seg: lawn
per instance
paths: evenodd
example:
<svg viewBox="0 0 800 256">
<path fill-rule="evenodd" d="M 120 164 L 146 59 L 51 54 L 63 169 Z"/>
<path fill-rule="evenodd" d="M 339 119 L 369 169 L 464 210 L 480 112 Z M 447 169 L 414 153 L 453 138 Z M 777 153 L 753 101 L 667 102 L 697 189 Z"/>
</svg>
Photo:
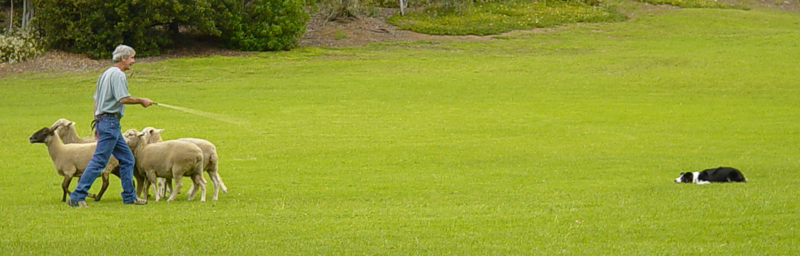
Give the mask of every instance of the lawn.
<svg viewBox="0 0 800 256">
<path fill-rule="evenodd" d="M 216 143 L 220 157 L 220 173 L 230 191 L 215 202 L 186 201 L 186 188 L 175 202 L 151 201 L 147 206 L 122 206 L 116 177 L 103 199 L 78 210 L 60 202 L 60 178 L 55 172 L 44 145 L 27 143 L 29 135 L 63 117 L 75 121 L 79 132 L 88 136 L 94 83 L 101 70 L 61 73 L 37 73 L 1 78 L 0 164 L 6 170 L 0 181 L 0 249 L 9 255 L 189 255 L 795 255 L 800 249 L 800 217 L 796 183 L 800 180 L 800 115 L 800 14 L 767 10 L 671 9 L 642 13 L 627 22 L 577 25 L 511 34 L 487 41 L 381 43 L 352 48 L 308 48 L 238 57 L 191 58 L 136 64 L 128 85 L 133 95 L 214 114 L 201 116 L 158 106 L 147 108 L 128 106 L 122 128 L 164 127 L 163 138 L 196 137 Z M 748 183 L 697 185 L 672 183 L 678 173 L 730 165 L 743 171 Z"/>
</svg>

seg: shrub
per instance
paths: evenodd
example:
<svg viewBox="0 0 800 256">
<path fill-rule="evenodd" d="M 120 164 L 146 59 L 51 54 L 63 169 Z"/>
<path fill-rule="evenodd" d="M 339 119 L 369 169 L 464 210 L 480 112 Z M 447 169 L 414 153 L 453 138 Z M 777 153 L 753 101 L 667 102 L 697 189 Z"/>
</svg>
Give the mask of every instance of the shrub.
<svg viewBox="0 0 800 256">
<path fill-rule="evenodd" d="M 44 43 L 39 38 L 37 33 L 33 32 L 18 32 L 14 33 L 10 33 L 7 35 L 0 35 L 0 63 L 5 62 L 13 63 L 22 61 L 26 59 L 38 56 L 44 53 L 45 49 Z"/>
<path fill-rule="evenodd" d="M 136 49 L 139 56 L 157 55 L 173 44 L 180 36 L 178 31 L 181 27 L 206 34 L 219 34 L 213 23 L 210 6 L 206 1 L 174 0 L 162 0 L 144 1 L 122 0 L 105 1 L 101 0 L 44 0 L 39 2 L 37 13 L 38 24 L 51 43 L 51 47 L 77 53 L 84 53 L 94 58 L 110 58 L 111 52 L 116 45 L 123 43 L 130 45 Z"/>
<path fill-rule="evenodd" d="M 262 51 L 271 50 L 285 50 L 297 45 L 297 38 L 304 32 L 306 15 L 299 0 L 151 0 L 147 1 L 131 0 L 43 0 L 38 2 L 37 17 L 39 26 L 51 43 L 50 47 L 78 53 L 83 53 L 95 58 L 110 58 L 111 50 L 117 45 L 123 43 L 135 48 L 138 56 L 157 55 L 178 44 L 186 37 L 214 38 L 233 49 Z"/>
<path fill-rule="evenodd" d="M 288 50 L 298 45 L 297 39 L 305 32 L 305 26 L 308 16 L 303 7 L 303 2 L 299 0 L 253 0 L 248 4 L 242 5 L 241 1 L 229 1 L 225 3 L 227 10 L 219 14 L 228 17 L 222 27 L 222 39 L 228 47 L 240 50 L 259 51 Z"/>
</svg>

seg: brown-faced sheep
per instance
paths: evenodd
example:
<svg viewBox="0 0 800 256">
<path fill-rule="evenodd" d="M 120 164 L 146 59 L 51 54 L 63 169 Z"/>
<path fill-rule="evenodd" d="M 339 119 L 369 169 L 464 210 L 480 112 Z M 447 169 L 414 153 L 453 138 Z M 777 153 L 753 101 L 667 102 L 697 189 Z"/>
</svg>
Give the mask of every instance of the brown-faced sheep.
<svg viewBox="0 0 800 256">
<path fill-rule="evenodd" d="M 93 136 L 81 137 L 79 136 L 75 127 L 75 122 L 69 120 L 64 118 L 60 118 L 51 125 L 50 129 L 56 131 L 64 144 L 81 143 L 96 143 L 96 138 Z M 111 170 L 111 174 L 113 174 L 119 178 L 119 171 L 118 162 L 116 158 L 112 155 L 109 160 L 107 164 L 106 170 Z M 106 182 L 108 179 L 108 173 L 102 171 L 101 177 L 104 181 L 105 186 L 108 187 Z M 94 201 L 98 201 L 101 199 L 96 197 Z"/>
<path fill-rule="evenodd" d="M 29 137 L 29 143 L 43 143 L 47 145 L 49 155 L 58 174 L 64 177 L 62 184 L 62 202 L 66 202 L 66 196 L 70 193 L 69 186 L 73 177 L 80 177 L 87 166 L 95 150 L 96 144 L 90 143 L 64 144 L 56 131 L 60 125 L 55 129 L 44 127 Z M 103 184 L 97 195 L 89 195 L 89 197 L 94 197 L 95 201 L 99 201 L 107 188 L 109 183 L 109 175 L 118 164 L 116 159 L 112 157 L 106 167 L 101 172 Z"/>
</svg>

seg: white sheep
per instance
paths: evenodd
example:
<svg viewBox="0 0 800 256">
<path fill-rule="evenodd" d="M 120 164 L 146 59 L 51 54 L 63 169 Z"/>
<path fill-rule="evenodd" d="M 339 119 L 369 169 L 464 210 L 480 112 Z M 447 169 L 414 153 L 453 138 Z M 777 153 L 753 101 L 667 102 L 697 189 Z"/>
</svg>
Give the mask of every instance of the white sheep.
<svg viewBox="0 0 800 256">
<path fill-rule="evenodd" d="M 228 191 L 218 172 L 218 157 L 215 145 L 212 143 L 206 140 L 194 138 L 181 138 L 175 140 L 189 142 L 195 144 L 203 151 L 204 157 L 204 171 L 207 172 L 214 185 L 214 192 L 212 200 L 217 200 L 220 187 L 226 194 Z M 160 134 L 164 129 L 158 129 L 151 127 L 146 127 L 141 131 L 150 135 L 148 143 L 155 143 L 162 142 L 163 140 Z M 172 183 L 168 178 L 166 181 L 167 184 Z M 161 193 L 163 191 L 157 191 L 157 193 Z"/>
<path fill-rule="evenodd" d="M 147 133 L 139 132 L 134 129 L 130 129 L 123 134 L 126 141 L 134 154 L 135 160 L 135 172 L 139 172 L 143 178 L 136 183 L 143 185 L 137 188 L 137 195 L 144 190 L 145 196 L 151 183 L 156 186 L 156 191 L 158 190 L 156 180 L 157 177 L 168 178 L 174 178 L 175 182 L 174 189 L 167 201 L 174 200 L 182 184 L 182 176 L 190 176 L 194 184 L 193 189 L 190 190 L 188 200 L 192 200 L 199 186 L 201 190 L 201 201 L 205 201 L 205 183 L 202 177 L 203 165 L 203 153 L 201 149 L 194 144 L 182 141 L 170 141 L 159 143 L 148 144 L 149 137 Z M 160 195 L 155 192 L 155 200 L 160 201 Z"/>
<path fill-rule="evenodd" d="M 77 132 L 74 126 L 74 122 L 71 121 L 64 118 L 60 118 L 50 126 L 51 129 L 56 129 L 56 127 L 61 127 L 58 129 L 59 135 L 63 142 L 68 144 L 71 143 L 87 143 L 96 142 L 95 136 L 80 137 Z"/>
<path fill-rule="evenodd" d="M 70 192 L 68 188 L 73 177 L 80 177 L 94 154 L 96 143 L 90 143 L 64 144 L 56 131 L 60 126 L 55 129 L 44 127 L 29 137 L 29 143 L 43 143 L 47 145 L 48 151 L 55 168 L 58 174 L 64 177 L 62 184 L 62 202 L 66 202 L 66 197 Z M 119 164 L 115 158 L 111 158 L 106 166 L 101 172 L 103 184 L 97 195 L 88 194 L 88 197 L 95 197 L 94 201 L 99 201 L 107 188 L 109 183 L 109 174 Z"/>
</svg>

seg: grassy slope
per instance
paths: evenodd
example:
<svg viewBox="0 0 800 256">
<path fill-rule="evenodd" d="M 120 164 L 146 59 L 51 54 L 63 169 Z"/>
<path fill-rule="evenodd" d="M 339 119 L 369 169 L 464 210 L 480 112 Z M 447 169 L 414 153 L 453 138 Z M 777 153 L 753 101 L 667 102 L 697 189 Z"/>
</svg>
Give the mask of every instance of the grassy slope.
<svg viewBox="0 0 800 256">
<path fill-rule="evenodd" d="M 130 92 L 162 102 L 245 119 L 247 124 L 234 125 L 163 108 L 129 107 L 122 128 L 161 127 L 166 138 L 201 137 L 216 143 L 222 158 L 221 173 L 231 192 L 216 202 L 185 202 L 185 191 L 176 203 L 154 202 L 144 207 L 121 206 L 116 178 L 104 200 L 86 209 L 72 209 L 58 202 L 60 180 L 53 172 L 44 146 L 27 144 L 29 134 L 63 116 L 78 122 L 80 132 L 88 133 L 90 95 L 97 73 L 48 75 L 36 74 L 2 79 L 1 164 L 7 170 L 0 180 L 0 247 L 9 254 L 156 254 L 369 255 L 507 255 L 511 254 L 646 255 L 791 255 L 798 250 L 798 205 L 795 198 L 798 164 L 798 67 L 799 15 L 767 11 L 705 10 L 686 9 L 635 19 L 625 23 L 570 26 L 544 32 L 517 34 L 488 42 L 394 43 L 347 49 L 307 49 L 248 57 L 217 57 L 137 64 Z M 671 181 L 678 173 L 723 165 L 742 168 L 749 184 L 677 185 Z"/>
</svg>

